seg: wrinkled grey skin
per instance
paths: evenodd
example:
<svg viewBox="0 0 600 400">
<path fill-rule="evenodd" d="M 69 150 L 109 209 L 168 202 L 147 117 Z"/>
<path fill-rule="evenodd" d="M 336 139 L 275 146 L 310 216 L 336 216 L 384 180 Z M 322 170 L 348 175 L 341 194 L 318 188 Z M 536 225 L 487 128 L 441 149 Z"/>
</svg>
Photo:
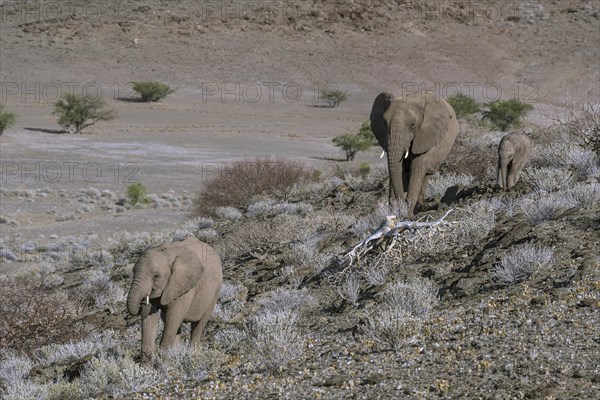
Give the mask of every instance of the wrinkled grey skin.
<svg viewBox="0 0 600 400">
<path fill-rule="evenodd" d="M 399 200 L 407 202 L 409 218 L 413 215 L 416 204 L 423 202 L 427 175 L 434 174 L 450 152 L 458 133 L 458 124 L 453 108 L 442 99 L 437 99 L 434 93 L 421 93 L 398 98 L 384 91 L 375 98 L 370 117 L 372 130 L 382 148 L 386 151 L 390 182 L 389 201 L 392 206 Z"/>
<path fill-rule="evenodd" d="M 522 133 L 517 132 L 513 132 L 504 136 L 501 140 L 498 149 L 498 157 L 497 180 L 502 190 L 506 191 L 511 189 L 519 180 L 521 171 L 531 155 L 532 143 L 531 139 Z"/>
<path fill-rule="evenodd" d="M 142 356 L 144 360 L 151 359 L 155 346 L 159 314 L 164 324 L 164 328 L 160 346 L 162 350 L 177 344 L 180 340 L 179 330 L 183 322 L 190 322 L 192 326 L 190 344 L 198 344 L 201 339 L 204 328 L 210 317 L 217 301 L 222 283 L 222 271 L 221 260 L 213 248 L 193 237 L 189 237 L 185 240 L 170 243 L 146 250 L 139 258 L 133 269 L 133 278 L 127 300 L 127 307 L 130 314 L 139 315 L 141 306 L 149 295 L 151 305 L 149 315 L 142 322 Z"/>
</svg>

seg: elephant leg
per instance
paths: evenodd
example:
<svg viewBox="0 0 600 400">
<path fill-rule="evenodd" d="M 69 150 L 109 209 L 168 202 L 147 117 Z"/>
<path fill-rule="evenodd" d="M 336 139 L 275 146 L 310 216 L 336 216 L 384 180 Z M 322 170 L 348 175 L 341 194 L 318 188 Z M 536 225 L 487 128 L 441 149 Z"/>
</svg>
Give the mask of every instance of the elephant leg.
<svg viewBox="0 0 600 400">
<path fill-rule="evenodd" d="M 429 177 L 426 173 L 423 179 L 419 195 L 418 202 L 417 204 L 423 205 L 425 202 L 425 194 L 428 182 Z"/>
<path fill-rule="evenodd" d="M 142 345 L 142 359 L 146 361 L 151 360 L 154 351 L 159 317 L 158 311 L 149 314 L 146 318 L 141 321 Z"/>
<path fill-rule="evenodd" d="M 509 164 L 509 167 L 507 172 L 508 176 L 507 181 L 507 189 L 509 189 L 509 190 L 514 186 L 516 182 L 515 177 L 516 179 L 516 170 L 514 160 Z"/>
<path fill-rule="evenodd" d="M 504 188 L 503 182 L 503 178 L 502 167 L 500 158 L 499 157 L 497 168 L 497 185 L 500 186 L 501 190 L 505 189 Z"/>
<path fill-rule="evenodd" d="M 204 329 L 211 315 L 205 315 L 198 321 L 192 322 L 191 334 L 190 343 L 192 345 L 199 345 L 202 339 Z"/>
<path fill-rule="evenodd" d="M 501 183 L 501 187 L 503 191 L 507 191 L 509 189 L 508 182 L 508 177 L 509 163 L 506 159 L 502 159 L 499 161 L 500 165 Z"/>
<path fill-rule="evenodd" d="M 188 302 L 175 301 L 169 305 L 169 307 L 163 319 L 164 327 L 163 334 L 160 345 L 161 350 L 165 350 L 176 345 L 177 343 L 181 341 L 180 336 L 178 339 L 180 328 L 184 320 L 185 314 L 189 308 Z"/>
<path fill-rule="evenodd" d="M 407 201 L 408 209 L 407 216 L 411 218 L 414 214 L 414 211 L 423 183 L 426 174 L 426 170 L 423 166 L 413 164 L 412 166 L 410 179 L 409 181 Z"/>
</svg>

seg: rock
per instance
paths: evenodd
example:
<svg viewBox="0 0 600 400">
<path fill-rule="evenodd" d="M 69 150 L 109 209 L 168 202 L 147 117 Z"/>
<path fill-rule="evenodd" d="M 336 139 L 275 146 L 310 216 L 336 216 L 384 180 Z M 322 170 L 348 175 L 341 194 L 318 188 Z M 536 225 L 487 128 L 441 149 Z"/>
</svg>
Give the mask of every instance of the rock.
<svg viewBox="0 0 600 400">
<path fill-rule="evenodd" d="M 363 381 L 364 384 L 369 385 L 374 385 L 379 383 L 383 381 L 385 378 L 381 373 L 371 372 L 370 372 Z"/>
</svg>

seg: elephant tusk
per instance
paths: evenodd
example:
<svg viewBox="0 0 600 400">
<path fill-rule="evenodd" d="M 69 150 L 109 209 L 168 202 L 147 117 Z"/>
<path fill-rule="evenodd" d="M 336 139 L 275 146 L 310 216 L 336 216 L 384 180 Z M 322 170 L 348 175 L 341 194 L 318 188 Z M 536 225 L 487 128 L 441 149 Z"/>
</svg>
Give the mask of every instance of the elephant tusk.
<svg viewBox="0 0 600 400">
<path fill-rule="evenodd" d="M 146 304 L 149 304 L 149 296 L 147 296 L 146 299 Z"/>
<path fill-rule="evenodd" d="M 385 153 L 385 150 L 383 150 L 380 156 L 380 159 L 384 157 Z"/>
<path fill-rule="evenodd" d="M 404 158 L 404 159 L 408 157 L 409 151 L 410 150 L 407 150 L 403 158 Z"/>
</svg>

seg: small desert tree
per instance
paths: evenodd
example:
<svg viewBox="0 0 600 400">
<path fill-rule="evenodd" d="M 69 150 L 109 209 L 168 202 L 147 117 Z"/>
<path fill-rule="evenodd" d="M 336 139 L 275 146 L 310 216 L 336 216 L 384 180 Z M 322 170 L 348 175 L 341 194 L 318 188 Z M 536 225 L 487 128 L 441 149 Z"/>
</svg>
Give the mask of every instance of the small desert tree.
<svg viewBox="0 0 600 400">
<path fill-rule="evenodd" d="M 456 114 L 457 118 L 461 118 L 479 111 L 480 107 L 478 103 L 474 99 L 469 96 L 460 93 L 449 97 L 446 100 L 453 108 Z"/>
<path fill-rule="evenodd" d="M 378 143 L 377 139 L 373 133 L 372 131 L 371 124 L 370 120 L 365 120 L 362 124 L 359 130 L 358 135 L 366 140 L 370 141 L 373 146 L 378 145 Z"/>
<path fill-rule="evenodd" d="M 144 81 L 133 81 L 132 84 L 133 90 L 139 94 L 143 102 L 157 102 L 161 100 L 174 91 L 175 90 L 165 84 L 160 82 Z"/>
<path fill-rule="evenodd" d="M 346 155 L 346 161 L 353 160 L 358 151 L 364 151 L 368 149 L 372 146 L 372 142 L 370 139 L 366 139 L 359 134 L 346 134 L 337 136 L 332 140 L 335 146 L 340 148 Z"/>
<path fill-rule="evenodd" d="M 347 92 L 337 89 L 330 89 L 326 87 L 321 90 L 321 94 L 320 98 L 327 103 L 329 107 L 334 108 L 338 106 L 339 104 L 347 99 Z"/>
<path fill-rule="evenodd" d="M 483 112 L 483 118 L 488 120 L 495 126 L 502 131 L 504 131 L 513 126 L 521 126 L 521 118 L 534 108 L 531 104 L 524 103 L 516 99 L 510 99 L 508 100 L 497 100 L 485 105 L 489 108 Z"/>
<path fill-rule="evenodd" d="M 4 132 L 4 131 L 11 127 L 15 124 L 16 119 L 16 115 L 13 113 L 6 111 L 5 112 L 5 108 L 1 103 L 0 106 L 0 137 Z"/>
<path fill-rule="evenodd" d="M 82 130 L 94 124 L 99 121 L 103 121 L 110 120 L 115 118 L 115 112 L 110 109 L 106 109 L 106 104 L 102 98 L 98 97 L 96 98 L 77 94 L 67 93 L 60 98 L 55 104 L 53 114 L 58 117 L 58 124 L 62 126 L 68 133 L 81 133 Z"/>
</svg>

